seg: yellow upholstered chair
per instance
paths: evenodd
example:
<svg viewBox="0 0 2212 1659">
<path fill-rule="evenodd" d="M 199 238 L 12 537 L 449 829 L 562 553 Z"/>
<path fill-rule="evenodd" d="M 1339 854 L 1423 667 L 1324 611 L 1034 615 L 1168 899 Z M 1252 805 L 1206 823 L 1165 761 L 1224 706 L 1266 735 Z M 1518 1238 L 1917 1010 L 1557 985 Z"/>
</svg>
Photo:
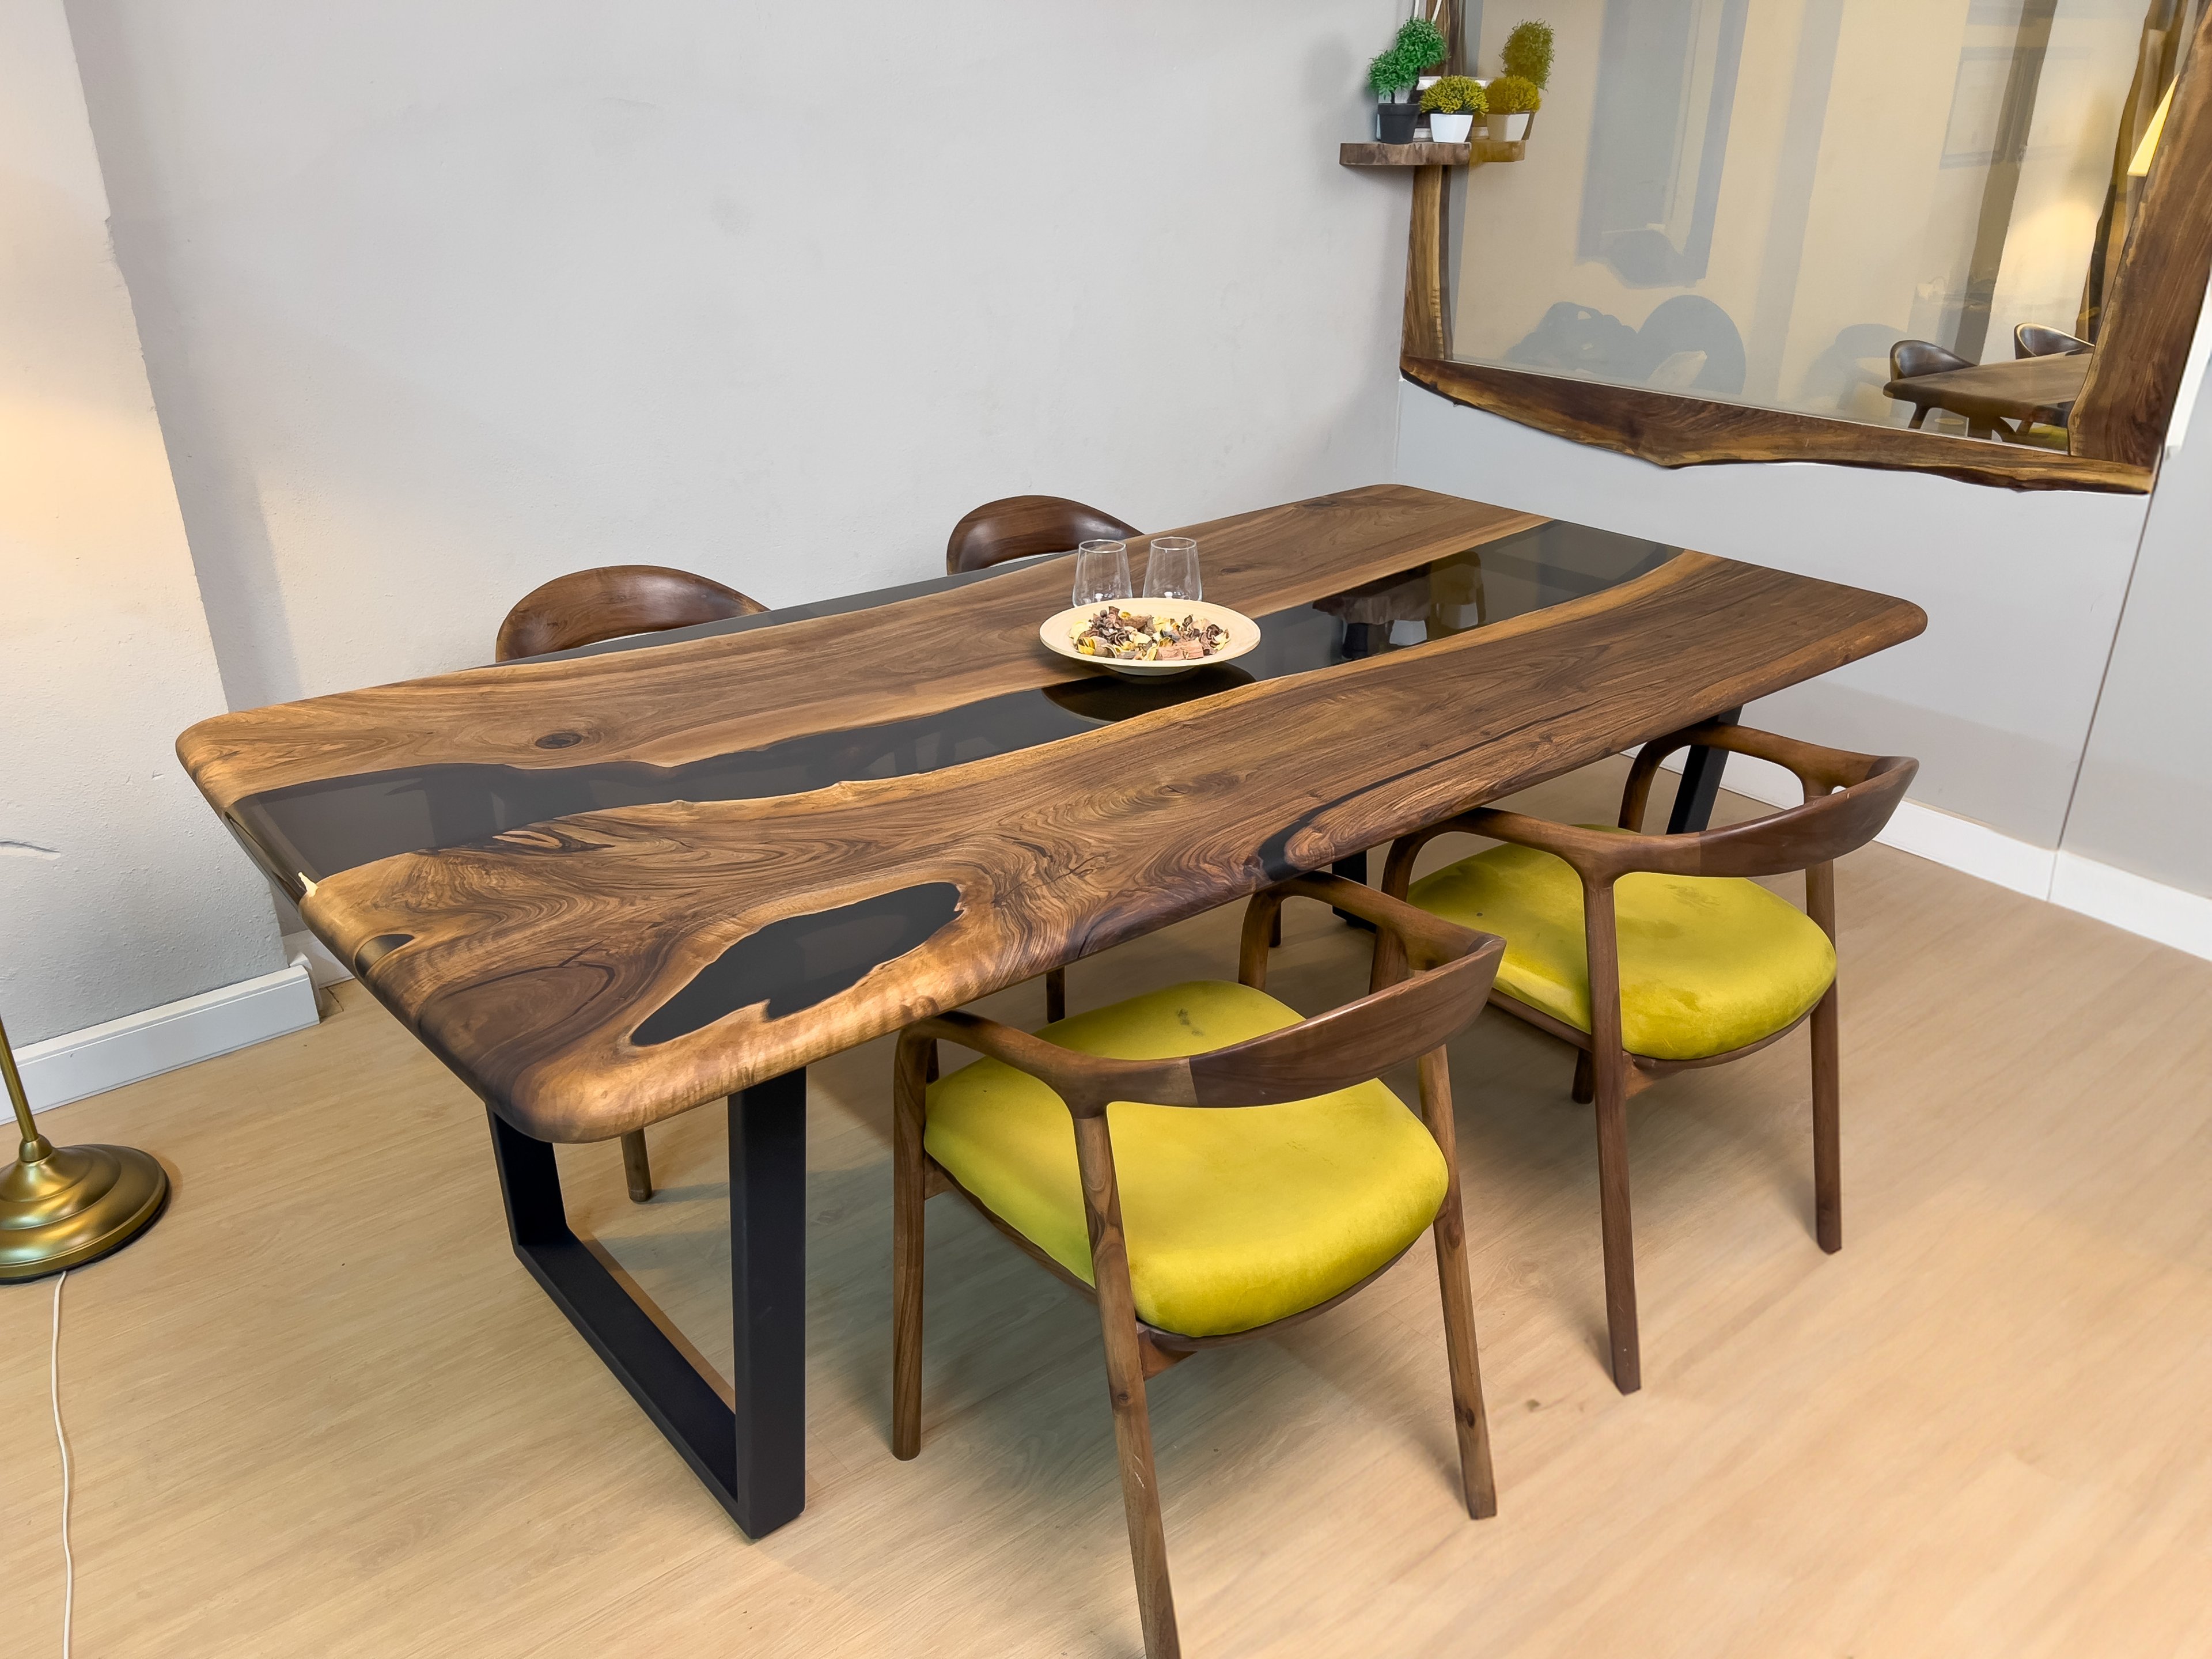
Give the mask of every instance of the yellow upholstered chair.
<svg viewBox="0 0 2212 1659">
<path fill-rule="evenodd" d="M 1679 732 L 1644 746 L 1630 772 L 1618 828 L 1555 824 L 1510 812 L 1481 809 L 1398 840 L 1387 862 L 1382 890 L 1462 925 L 1501 934 L 1507 942 L 1491 999 L 1498 1006 L 1578 1048 L 1574 1098 L 1595 1104 L 1612 1370 L 1623 1393 L 1641 1386 L 1624 1109 L 1627 1097 L 1670 1072 L 1723 1063 L 1768 1046 L 1810 1018 L 1817 1239 L 1831 1253 L 1841 1246 L 1833 860 L 1871 840 L 1887 821 L 1917 770 L 1916 761 L 1837 751 L 1733 725 L 1711 724 Z M 1742 823 L 1680 836 L 1640 834 L 1652 776 L 1665 755 L 1693 744 L 1758 757 L 1789 768 L 1801 780 L 1806 804 Z M 1456 830 L 1506 843 L 1412 882 L 1414 857 L 1434 836 Z M 1748 878 L 1803 870 L 1807 904 L 1802 912 Z M 1394 941 L 1377 943 L 1375 983 L 1389 983 L 1397 970 Z"/>
<path fill-rule="evenodd" d="M 895 1076 L 893 1452 L 909 1459 L 920 1451 L 924 1203 L 940 1191 L 957 1191 L 1011 1240 L 1098 1306 L 1146 1655 L 1159 1659 L 1178 1654 L 1146 1401 L 1146 1380 L 1199 1349 L 1238 1340 L 1320 1311 L 1364 1286 L 1429 1230 L 1435 1238 L 1464 1502 L 1478 1518 L 1496 1509 L 1463 1239 L 1445 1043 L 1482 1011 L 1503 945 L 1334 876 L 1303 876 L 1259 894 L 1244 918 L 1238 983 L 1188 982 L 1057 1022 L 1032 1035 L 962 1012 L 921 1021 L 901 1036 Z M 1375 921 L 1418 972 L 1310 1020 L 1264 993 L 1267 937 L 1283 899 L 1294 894 L 1320 899 Z M 1421 1117 L 1412 1115 L 1379 1074 L 1419 1056 Z M 969 1047 L 984 1057 L 934 1082 L 927 1074 L 939 1041 Z"/>
</svg>

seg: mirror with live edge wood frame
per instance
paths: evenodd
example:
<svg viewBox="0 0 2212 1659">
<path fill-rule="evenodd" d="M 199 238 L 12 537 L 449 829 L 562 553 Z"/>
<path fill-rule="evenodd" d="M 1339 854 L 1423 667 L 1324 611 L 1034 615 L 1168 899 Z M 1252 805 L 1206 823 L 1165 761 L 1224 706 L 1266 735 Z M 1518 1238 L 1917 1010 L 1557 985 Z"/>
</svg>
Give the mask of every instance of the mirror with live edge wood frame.
<svg viewBox="0 0 2212 1659">
<path fill-rule="evenodd" d="M 1240 1004 L 1264 1006 L 1270 932 L 1285 898 L 1315 898 L 1374 923 L 1413 971 L 1353 1002 L 1307 1020 L 1278 1003 L 1261 1034 L 1198 1053 L 1184 1048 L 1209 1017 L 1193 1009 L 1207 992 L 1238 996 L 1237 988 L 1185 985 L 1142 1026 L 1145 996 L 1092 1015 L 1087 1049 L 1054 1040 L 1082 1020 L 1033 1035 L 964 1012 L 921 1020 L 901 1034 L 894 1073 L 893 1452 L 906 1460 L 921 1451 L 925 1203 L 938 1193 L 957 1192 L 1023 1251 L 1097 1306 L 1146 1659 L 1180 1655 L 1146 1391 L 1150 1379 L 1200 1350 L 1255 1339 L 1335 1307 L 1382 1275 L 1427 1231 L 1434 1240 L 1459 1464 L 1459 1497 L 1472 1518 L 1495 1515 L 1496 1492 L 1480 1383 L 1445 1046 L 1483 1011 L 1503 944 L 1336 876 L 1296 877 L 1258 893 L 1247 907 L 1240 948 Z M 1223 1314 L 1170 1330 L 1154 1322 L 1167 1267 L 1131 1273 L 1150 1249 L 1165 1250 L 1190 1277 L 1192 1262 L 1206 1263 L 1247 1296 L 1255 1273 L 1291 1273 L 1324 1255 L 1343 1229 L 1322 1206 L 1339 1189 L 1356 1189 L 1390 1161 L 1353 1137 L 1372 1133 L 1376 1110 L 1431 1179 L 1412 1209 L 1361 1257 L 1340 1248 L 1334 1276 L 1310 1279 L 1262 1317 Z M 1006 1155 L 945 1151 L 936 1132 L 966 1071 L 935 1082 L 934 1050 L 946 1042 L 983 1055 L 974 1072 L 1034 1079 L 1050 1092 L 1026 1118 L 1001 1085 L 979 1101 L 977 1135 L 1012 1141 L 1030 1127 L 1073 1139 L 1073 1170 L 1042 1170 L 1026 1188 L 989 1188 L 976 1170 L 1004 1179 Z M 1048 1247 L 1036 1203 L 1069 1172 L 1079 1188 L 1088 1277 Z M 1146 1206 L 1146 1180 L 1185 1188 L 1195 1188 L 1176 1210 L 1190 1231 L 1177 1239 L 1154 1241 L 1123 1210 L 1159 1224 L 1159 1205 Z M 1223 1241 L 1252 1210 L 1290 1210 L 1303 1197 L 1306 1212 L 1271 1217 L 1267 1238 L 1233 1259 Z M 1395 1066 L 1419 1060 L 1419 1124 L 1378 1078 Z M 1210 1121 L 1218 1136 L 1204 1151 L 1158 1124 L 1188 1111 Z M 1285 1140 L 1258 1108 L 1305 1109 Z M 1287 1146 L 1304 1178 L 1268 1183 Z M 1098 1016 L 1128 1019 L 1118 1042 L 1103 1038 Z M 1097 1050 L 1116 1046 L 1146 1048 L 1155 1058 L 1115 1058 Z M 1382 1205 L 1364 1188 L 1349 1203 L 1369 1212 Z M 1310 1248 L 1280 1248 L 1304 1224 Z M 1190 1210 L 1221 1211 L 1217 1234 Z"/>
<path fill-rule="evenodd" d="M 1557 67 L 1520 166 L 1419 169 L 1409 250 L 1401 372 L 1437 395 L 1565 437 L 1668 466 L 1787 459 L 1920 471 L 2007 488 L 2148 491 L 2162 453 L 2212 261 L 2212 70 L 2207 0 L 2022 0 L 2000 6 L 1899 8 L 1867 0 L 1767 9 L 1741 0 L 1558 0 L 1544 15 L 1557 33 Z M 1917 386 L 1892 378 L 1888 354 L 1897 345 L 1939 349 L 1977 372 L 1971 384 Z M 2091 347 L 2072 364 L 2014 356 L 2021 330 Z M 1507 22 L 1474 10 L 1467 50 L 1488 69 Z"/>
<path fill-rule="evenodd" d="M 1810 1024 L 1816 1240 L 1825 1252 L 1841 1249 L 1838 1036 L 1833 860 L 1872 840 L 1887 822 L 1917 771 L 1915 760 L 1840 751 L 1728 723 L 1712 721 L 1645 744 L 1629 773 L 1618 829 L 1558 824 L 1490 808 L 1457 816 L 1395 841 L 1388 857 L 1382 891 L 1458 921 L 1476 914 L 1507 939 L 1493 1005 L 1577 1048 L 1573 1097 L 1595 1109 L 1611 1370 L 1622 1393 L 1640 1388 L 1641 1364 L 1630 1214 L 1626 1109 L 1629 1098 L 1668 1074 L 1744 1058 Z M 1788 769 L 1802 786 L 1805 805 L 1717 830 L 1656 836 L 1641 833 L 1650 787 L 1661 761 L 1691 744 L 1752 756 Z M 1462 832 L 1505 844 L 1413 882 L 1414 860 L 1431 840 Z M 1748 879 L 1798 872 L 1805 877 L 1803 915 Z M 1375 946 L 1373 984 L 1389 985 L 1403 969 L 1397 941 L 1384 936 Z M 1703 1004 L 1710 1012 L 1697 1027 L 1678 1016 Z M 1633 947 L 1625 980 L 1623 938 Z M 1625 1001 L 1624 984 L 1643 1007 Z"/>
</svg>

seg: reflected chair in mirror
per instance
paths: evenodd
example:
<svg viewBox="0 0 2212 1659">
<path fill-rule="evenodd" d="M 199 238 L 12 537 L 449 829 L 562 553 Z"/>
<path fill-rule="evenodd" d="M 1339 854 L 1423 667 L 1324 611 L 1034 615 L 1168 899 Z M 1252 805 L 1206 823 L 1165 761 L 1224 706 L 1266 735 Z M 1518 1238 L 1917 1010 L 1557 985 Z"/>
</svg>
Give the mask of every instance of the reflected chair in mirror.
<svg viewBox="0 0 2212 1659">
<path fill-rule="evenodd" d="M 704 576 L 671 568 L 645 565 L 622 565 L 591 568 L 560 576 L 535 588 L 510 610 L 496 633 L 495 659 L 497 663 L 569 649 L 631 635 L 652 633 L 758 613 L 768 608 L 749 596 Z M 629 1196 L 635 1202 L 648 1201 L 653 1192 L 644 1132 L 635 1129 L 620 1137 Z"/>
<path fill-rule="evenodd" d="M 1917 769 L 1911 758 L 1850 754 L 1734 725 L 1711 722 L 1646 744 L 1629 771 L 1618 828 L 1558 824 L 1504 811 L 1480 809 L 1398 840 L 1387 860 L 1382 891 L 1462 925 L 1498 933 L 1507 941 L 1492 1000 L 1496 1006 L 1579 1049 L 1572 1091 L 1577 1103 L 1595 1103 L 1611 1369 L 1622 1393 L 1640 1387 L 1640 1356 L 1629 1196 L 1626 1102 L 1661 1077 L 1751 1055 L 1810 1021 L 1816 1239 L 1825 1252 L 1840 1249 L 1839 1091 L 1833 860 L 1869 842 L 1888 821 Z M 1802 785 L 1805 804 L 1737 824 L 1688 834 L 1644 835 L 1641 829 L 1654 773 L 1665 756 L 1692 744 L 1755 757 L 1789 769 Z M 1415 857 L 1434 836 L 1458 831 L 1506 843 L 1412 881 Z M 1806 904 L 1801 911 L 1752 878 L 1802 871 Z M 1397 970 L 1392 939 L 1376 944 L 1374 983 L 1388 984 Z"/>
<path fill-rule="evenodd" d="M 894 1066 L 893 1452 L 908 1460 L 921 1449 L 925 1201 L 956 1191 L 1024 1252 L 1097 1304 L 1146 1655 L 1164 1659 L 1179 1653 L 1147 1409 L 1146 1381 L 1199 1350 L 1250 1340 L 1334 1306 L 1382 1274 L 1427 1231 L 1433 1236 L 1460 1467 L 1458 1495 L 1473 1517 L 1495 1513 L 1495 1494 L 1481 1393 L 1444 1044 L 1480 1014 L 1500 960 L 1501 943 L 1334 876 L 1299 876 L 1255 896 L 1243 919 L 1238 982 L 1194 981 L 1139 995 L 1028 1033 L 963 1012 L 921 1021 L 902 1034 Z M 1296 895 L 1356 911 L 1384 929 L 1413 972 L 1359 1000 L 1308 1020 L 1265 992 L 1269 926 L 1284 900 Z M 1380 1075 L 1418 1058 L 1420 1115 L 1417 1119 Z M 929 1054 L 945 1042 L 983 1057 L 931 1083 Z"/>
<path fill-rule="evenodd" d="M 2057 329 L 2039 325 L 2023 323 L 2015 326 L 2014 336 L 2016 359 L 2077 354 L 2093 349 L 2091 343 Z"/>
<path fill-rule="evenodd" d="M 945 566 L 948 575 L 973 572 L 1038 554 L 1072 551 L 1085 540 L 1133 540 L 1142 533 L 1130 525 L 1097 508 L 1065 497 L 1030 495 L 1000 499 L 980 505 L 957 521 L 947 542 Z M 1046 974 L 1048 1019 L 1056 1020 L 1066 1017 L 1066 969 L 1055 967 Z"/>
<path fill-rule="evenodd" d="M 1960 415 L 1966 420 L 1970 437 L 2002 439 L 2012 435 L 2009 427 L 1986 412 L 1966 413 L 1957 409 L 1938 388 L 1924 398 L 1917 395 L 1911 386 L 1899 383 L 1974 366 L 1968 359 L 1930 342 L 1905 339 L 1896 342 L 1890 349 L 1891 382 L 1884 390 L 1892 399 L 1911 404 L 1914 411 L 1908 423 L 1909 429 L 1920 429 L 1931 409 L 1942 408 Z"/>
</svg>

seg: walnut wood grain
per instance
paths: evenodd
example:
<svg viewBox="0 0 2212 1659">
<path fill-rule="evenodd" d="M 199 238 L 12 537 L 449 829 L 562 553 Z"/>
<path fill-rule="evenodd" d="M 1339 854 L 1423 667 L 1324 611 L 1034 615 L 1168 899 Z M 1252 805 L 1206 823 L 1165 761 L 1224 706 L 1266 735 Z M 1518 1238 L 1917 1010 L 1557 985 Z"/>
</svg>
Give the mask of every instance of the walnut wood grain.
<svg viewBox="0 0 2212 1659">
<path fill-rule="evenodd" d="M 1490 411 L 1536 428 L 1668 467 L 1759 461 L 1802 461 L 1930 472 L 1969 482 L 2023 489 L 2057 489 L 2124 493 L 2147 493 L 2154 476 L 2148 465 L 1772 410 L 1534 371 L 1446 361 L 1408 353 L 1401 359 L 1404 376 L 1455 403 Z"/>
<path fill-rule="evenodd" d="M 1397 144 L 1370 141 L 1342 143 L 1340 150 L 1340 164 L 1346 167 L 1393 168 L 1474 165 L 1516 162 L 1525 160 L 1526 141 L 1472 139 L 1458 143 L 1424 141 Z"/>
<path fill-rule="evenodd" d="M 2212 267 L 2212 195 L 2204 184 L 2212 169 L 2212 9 L 2200 18 L 2181 70 L 2138 213 L 2110 285 L 2087 379 L 2069 421 L 2069 444 L 2080 454 L 2105 456 L 2149 470 L 2160 460 Z"/>
<path fill-rule="evenodd" d="M 1818 674 L 1919 633 L 1925 617 L 1905 601 L 1690 553 L 1632 582 L 1488 628 L 1286 679 L 1260 682 L 1035 748 L 938 771 L 770 799 L 657 805 L 582 814 L 472 845 L 386 859 L 325 879 L 302 902 L 308 921 L 388 1006 L 517 1127 L 546 1140 L 594 1140 L 646 1125 L 1076 958 Z M 959 889 L 959 912 L 925 942 L 801 1014 L 770 1020 L 757 1005 L 653 1046 L 634 1045 L 631 1032 L 735 941 L 777 921 L 934 881 Z"/>
<path fill-rule="evenodd" d="M 799 736 L 935 712 L 985 697 L 1087 677 L 1043 650 L 1035 636 L 1038 620 L 1066 605 L 1068 562 L 1059 560 L 869 611 L 607 655 L 504 665 L 217 716 L 184 732 L 177 750 L 204 794 L 222 812 L 249 794 L 294 784 L 431 763 L 472 761 L 549 769 L 617 759 L 672 765 Z M 1302 603 L 1543 523 L 1540 518 L 1399 485 L 1376 485 L 1182 528 L 1200 540 L 1209 599 L 1254 615 Z"/>
<path fill-rule="evenodd" d="M 1410 222 L 1408 260 L 1402 331 L 1406 351 L 1427 358 L 1443 359 L 1449 356 L 1449 338 L 1443 292 L 1444 170 L 1441 165 L 1421 166 L 1414 175 Z"/>
</svg>

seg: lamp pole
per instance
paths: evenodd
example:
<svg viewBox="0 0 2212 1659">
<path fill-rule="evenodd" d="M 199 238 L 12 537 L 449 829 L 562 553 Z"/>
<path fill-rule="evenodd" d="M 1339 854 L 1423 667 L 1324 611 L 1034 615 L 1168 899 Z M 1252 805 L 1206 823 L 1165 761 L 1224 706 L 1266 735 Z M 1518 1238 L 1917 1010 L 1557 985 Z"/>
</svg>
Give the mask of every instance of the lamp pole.
<svg viewBox="0 0 2212 1659">
<path fill-rule="evenodd" d="M 161 1211 L 169 1192 L 167 1173 L 152 1156 L 134 1148 L 101 1145 L 57 1148 L 38 1131 L 3 1025 L 0 1025 L 0 1069 L 21 1133 L 18 1159 L 0 1173 L 0 1282 L 32 1279 L 86 1264 L 118 1250 L 151 1224 Z"/>
</svg>

